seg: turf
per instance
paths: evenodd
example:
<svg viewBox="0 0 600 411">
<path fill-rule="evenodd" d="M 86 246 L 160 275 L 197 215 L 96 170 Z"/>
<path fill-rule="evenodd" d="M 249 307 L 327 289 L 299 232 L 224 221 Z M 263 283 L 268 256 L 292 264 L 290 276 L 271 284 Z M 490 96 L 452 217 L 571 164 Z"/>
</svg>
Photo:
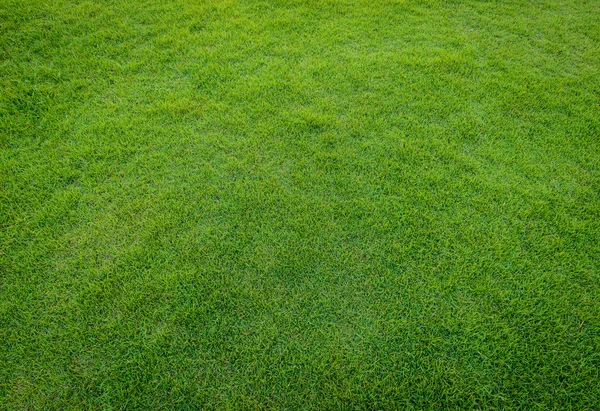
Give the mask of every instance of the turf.
<svg viewBox="0 0 600 411">
<path fill-rule="evenodd" d="M 0 0 L 0 409 L 366 409 L 600 409 L 600 2 L 596 0 L 485 1 L 347 0 L 76 1 Z"/>
</svg>

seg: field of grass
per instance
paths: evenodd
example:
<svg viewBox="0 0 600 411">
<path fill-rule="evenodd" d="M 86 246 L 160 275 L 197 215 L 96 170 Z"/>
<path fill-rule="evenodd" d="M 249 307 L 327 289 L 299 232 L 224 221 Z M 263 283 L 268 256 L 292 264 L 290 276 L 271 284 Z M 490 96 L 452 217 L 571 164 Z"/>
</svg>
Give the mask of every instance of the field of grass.
<svg viewBox="0 0 600 411">
<path fill-rule="evenodd" d="M 600 0 L 421 0 L 281 0 L 131 1 L 0 0 L 0 409 L 86 409 L 375 410 L 414 409 L 600 409 Z"/>
</svg>

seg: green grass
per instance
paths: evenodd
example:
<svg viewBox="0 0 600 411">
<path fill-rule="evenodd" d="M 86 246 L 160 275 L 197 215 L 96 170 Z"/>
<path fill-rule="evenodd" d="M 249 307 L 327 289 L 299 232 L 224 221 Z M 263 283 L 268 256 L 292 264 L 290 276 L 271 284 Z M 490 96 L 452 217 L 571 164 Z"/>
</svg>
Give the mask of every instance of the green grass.
<svg viewBox="0 0 600 411">
<path fill-rule="evenodd" d="M 0 0 L 0 409 L 303 409 L 600 409 L 600 2 L 596 0 L 417 1 L 413 0 L 128 1 Z"/>
</svg>

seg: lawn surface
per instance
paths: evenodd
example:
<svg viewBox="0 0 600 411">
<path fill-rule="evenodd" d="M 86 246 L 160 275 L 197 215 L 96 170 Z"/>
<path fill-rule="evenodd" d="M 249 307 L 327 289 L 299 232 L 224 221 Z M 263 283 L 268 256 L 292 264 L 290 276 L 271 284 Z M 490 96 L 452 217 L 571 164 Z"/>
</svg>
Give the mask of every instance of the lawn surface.
<svg viewBox="0 0 600 411">
<path fill-rule="evenodd" d="M 600 409 L 600 0 L 524 1 L 326 1 L 32 1 L 0 0 L 0 409 L 290 409 Z"/>
</svg>

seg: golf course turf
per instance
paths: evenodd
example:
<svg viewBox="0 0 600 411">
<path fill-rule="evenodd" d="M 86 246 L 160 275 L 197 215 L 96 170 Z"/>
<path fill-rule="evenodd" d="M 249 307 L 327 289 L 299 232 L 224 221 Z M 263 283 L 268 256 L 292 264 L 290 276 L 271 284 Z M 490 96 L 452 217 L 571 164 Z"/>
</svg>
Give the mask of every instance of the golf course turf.
<svg viewBox="0 0 600 411">
<path fill-rule="evenodd" d="M 283 410 L 600 409 L 600 0 L 263 0 L 120 1 L 0 0 L 0 410 L 172 410 L 176 409 Z"/>
</svg>

